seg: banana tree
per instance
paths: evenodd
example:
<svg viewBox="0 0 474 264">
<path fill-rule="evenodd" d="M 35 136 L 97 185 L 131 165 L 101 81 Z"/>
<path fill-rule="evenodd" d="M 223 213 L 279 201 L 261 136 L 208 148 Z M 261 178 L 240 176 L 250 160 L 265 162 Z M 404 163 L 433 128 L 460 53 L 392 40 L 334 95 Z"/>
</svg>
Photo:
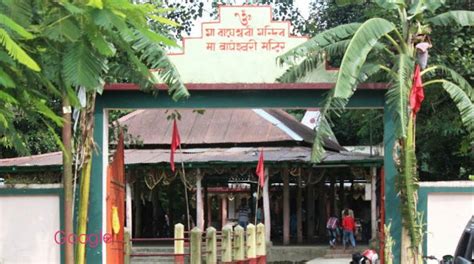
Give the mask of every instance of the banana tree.
<svg viewBox="0 0 474 264">
<path fill-rule="evenodd" d="M 441 7 L 444 1 L 438 0 L 420 0 L 414 1 L 406 0 L 375 0 L 375 4 L 398 15 L 398 21 L 394 23 L 386 19 L 375 17 L 364 22 L 341 25 L 318 34 L 306 42 L 278 57 L 278 64 L 289 66 L 288 70 L 278 79 L 282 82 L 294 82 L 309 73 L 328 57 L 342 55 L 342 60 L 334 88 L 329 93 L 321 109 L 322 118 L 316 134 L 311 157 L 312 162 L 318 162 L 324 151 L 322 140 L 330 135 L 330 117 L 339 115 L 357 89 L 358 84 L 365 81 L 376 74 L 384 76 L 390 84 L 386 97 L 386 103 L 395 123 L 395 133 L 397 140 L 395 147 L 395 162 L 398 168 L 398 185 L 402 209 L 402 218 L 404 233 L 408 234 L 408 239 L 402 241 L 402 247 L 412 253 L 402 263 L 421 263 L 423 234 L 420 215 L 417 211 L 417 173 L 415 151 L 415 114 L 409 101 L 414 74 L 415 64 L 424 68 L 421 72 L 426 90 L 443 89 L 456 105 L 463 123 L 472 137 L 474 133 L 474 92 L 470 84 L 458 73 L 444 65 L 430 65 L 426 68 L 427 58 L 426 49 L 430 47 L 430 32 L 438 26 L 474 26 L 474 11 L 455 10 L 435 15 L 436 11 Z"/>
</svg>

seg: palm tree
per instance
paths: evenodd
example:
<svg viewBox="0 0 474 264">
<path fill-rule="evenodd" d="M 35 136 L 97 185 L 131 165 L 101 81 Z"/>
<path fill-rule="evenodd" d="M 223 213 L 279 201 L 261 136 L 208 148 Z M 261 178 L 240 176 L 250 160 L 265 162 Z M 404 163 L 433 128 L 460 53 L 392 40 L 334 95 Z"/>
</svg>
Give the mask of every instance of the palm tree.
<svg viewBox="0 0 474 264">
<path fill-rule="evenodd" d="M 357 89 L 358 84 L 377 74 L 382 74 L 391 84 L 386 96 L 386 102 L 395 122 L 396 147 L 399 154 L 397 160 L 399 187 L 402 210 L 403 227 L 409 239 L 402 239 L 402 248 L 411 248 L 410 262 L 402 261 L 404 263 L 418 263 L 422 255 L 421 244 L 423 237 L 421 219 L 416 205 L 417 179 L 414 132 L 415 128 L 415 112 L 410 109 L 409 97 L 411 90 L 415 66 L 417 64 L 424 68 L 427 54 L 416 50 L 416 44 L 422 43 L 429 48 L 429 35 L 433 27 L 442 26 L 474 26 L 474 12 L 461 10 L 451 11 L 436 15 L 434 14 L 444 1 L 438 0 L 423 1 L 397 0 L 378 0 L 373 1 L 382 8 L 396 13 L 399 23 L 395 24 L 383 18 L 371 18 L 362 23 L 352 23 L 338 26 L 318 34 L 311 39 L 278 57 L 279 64 L 291 66 L 278 80 L 282 82 L 294 82 L 314 69 L 327 57 L 343 55 L 335 86 L 329 93 L 321 110 L 322 118 L 316 134 L 312 152 L 312 162 L 318 162 L 323 153 L 322 140 L 330 134 L 330 115 L 339 115 Z M 427 90 L 440 88 L 444 90 L 457 106 L 462 121 L 472 137 L 474 133 L 474 92 L 471 86 L 460 74 L 443 65 L 431 65 L 420 72 L 425 80 L 424 85 Z"/>
<path fill-rule="evenodd" d="M 80 132 L 77 137 L 76 148 L 81 155 L 77 160 L 81 161 L 82 174 L 81 178 L 79 215 L 77 231 L 78 235 L 86 233 L 91 161 L 93 146 L 93 118 L 95 95 L 103 91 L 104 83 L 121 81 L 138 83 L 144 89 L 154 90 L 154 84 L 161 82 L 167 84 L 170 96 L 175 100 L 190 96 L 176 69 L 166 55 L 165 46 L 177 46 L 175 42 L 159 32 L 151 31 L 152 23 L 177 24 L 161 16 L 165 10 L 150 4 L 135 4 L 125 0 L 53 1 L 19 1 L 7 0 L 6 10 L 22 22 L 31 30 L 36 32 L 36 37 L 31 47 L 36 51 L 33 57 L 38 61 L 42 69 L 42 74 L 48 86 L 56 88 L 63 103 L 63 117 L 64 123 L 62 132 L 63 146 L 63 176 L 65 203 L 65 233 L 69 234 L 73 232 L 72 224 L 73 184 L 72 154 L 73 144 L 71 120 L 71 106 L 82 108 Z M 74 261 L 72 245 L 66 243 L 66 263 L 84 263 L 85 249 L 84 244 L 78 244 L 76 251 L 76 261 Z M 86 104 L 81 104 L 75 93 L 80 90 L 85 92 Z M 157 76 L 148 69 L 159 69 Z"/>
</svg>

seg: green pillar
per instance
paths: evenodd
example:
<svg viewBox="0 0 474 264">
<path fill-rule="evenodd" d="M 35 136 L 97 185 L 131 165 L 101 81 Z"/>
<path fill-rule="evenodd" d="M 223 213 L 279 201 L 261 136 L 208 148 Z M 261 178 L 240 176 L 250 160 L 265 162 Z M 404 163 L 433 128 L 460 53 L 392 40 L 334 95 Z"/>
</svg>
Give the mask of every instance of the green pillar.
<svg viewBox="0 0 474 264">
<path fill-rule="evenodd" d="M 103 173 L 103 169 L 108 165 L 104 164 L 102 154 L 108 152 L 108 139 L 106 138 L 108 134 L 108 113 L 101 107 L 97 105 L 94 115 L 94 141 L 96 144 L 96 148 L 93 152 L 92 165 L 92 170 L 90 191 L 87 232 L 89 234 L 99 234 L 101 237 L 106 231 L 104 226 L 103 228 L 103 219 L 106 214 L 105 207 L 103 211 L 103 206 L 105 202 L 103 190 L 106 177 Z M 105 251 L 105 244 L 102 242 L 93 248 L 87 245 L 86 250 L 86 259 L 87 263 L 94 263 L 98 264 L 103 263 L 103 255 Z"/>
<path fill-rule="evenodd" d="M 395 141 L 395 125 L 393 122 L 393 115 L 385 104 L 384 111 L 384 164 L 385 186 L 385 220 L 386 224 L 391 223 L 391 235 L 395 243 L 392 250 L 394 255 L 393 264 L 400 264 L 401 225 L 401 219 L 400 200 L 397 195 L 396 182 L 397 172 L 393 158 L 393 148 Z"/>
</svg>

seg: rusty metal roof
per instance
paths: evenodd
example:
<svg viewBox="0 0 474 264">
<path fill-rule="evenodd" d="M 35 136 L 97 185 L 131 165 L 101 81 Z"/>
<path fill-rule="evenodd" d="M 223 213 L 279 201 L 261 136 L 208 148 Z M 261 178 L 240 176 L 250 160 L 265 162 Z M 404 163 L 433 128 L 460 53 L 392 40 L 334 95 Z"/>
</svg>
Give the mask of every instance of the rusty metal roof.
<svg viewBox="0 0 474 264">
<path fill-rule="evenodd" d="M 260 148 L 254 147 L 235 147 L 231 148 L 203 148 L 185 149 L 181 152 L 178 151 L 175 155 L 175 162 L 180 163 L 182 160 L 185 164 L 234 163 L 257 163 Z M 283 162 L 308 163 L 310 158 L 311 147 L 295 146 L 297 147 L 264 147 L 264 154 L 265 162 Z M 169 164 L 170 154 L 170 149 L 125 149 L 125 161 L 126 165 L 152 164 Z M 0 167 L 29 167 L 52 166 L 60 166 L 62 163 L 62 152 L 53 152 L 55 153 L 44 154 L 25 157 L 5 159 L 0 159 Z M 360 153 L 346 152 L 337 152 L 327 151 L 322 161 L 322 164 L 365 162 L 367 163 L 378 162 L 383 159 L 379 156 L 372 156 Z"/>
<path fill-rule="evenodd" d="M 182 143 L 186 148 L 195 145 L 200 147 L 218 145 L 247 146 L 262 146 L 285 142 L 291 145 L 310 145 L 314 137 L 314 131 L 295 120 L 292 116 L 281 110 L 243 109 L 206 109 L 204 113 L 200 114 L 189 109 L 179 109 L 180 118 L 178 125 Z M 143 141 L 143 145 L 170 145 L 172 130 L 172 121 L 166 118 L 171 112 L 161 109 L 150 109 L 148 110 L 137 110 L 119 119 L 119 124 L 127 126 L 127 132 Z M 338 151 L 344 150 L 337 142 L 326 140 L 325 145 L 326 149 Z"/>
</svg>

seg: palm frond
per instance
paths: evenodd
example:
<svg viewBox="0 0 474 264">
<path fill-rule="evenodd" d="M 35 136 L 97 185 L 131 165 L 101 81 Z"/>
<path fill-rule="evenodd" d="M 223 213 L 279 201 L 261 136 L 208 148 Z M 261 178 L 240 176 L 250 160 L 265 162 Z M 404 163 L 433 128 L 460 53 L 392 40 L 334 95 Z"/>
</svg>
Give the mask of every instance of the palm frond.
<svg viewBox="0 0 474 264">
<path fill-rule="evenodd" d="M 405 138 L 407 133 L 406 129 L 407 125 L 408 110 L 408 97 L 410 90 L 411 75 L 413 71 L 414 60 L 407 55 L 401 54 L 398 59 L 397 65 L 395 65 L 397 73 L 396 76 L 397 78 L 392 80 L 391 84 L 391 88 L 387 91 L 386 96 L 387 103 L 389 111 L 392 113 L 394 119 L 395 127 L 395 135 L 399 138 Z"/>
<path fill-rule="evenodd" d="M 464 91 L 461 87 L 449 81 L 445 80 L 441 80 L 443 89 L 448 93 L 450 97 L 456 105 L 460 114 L 461 119 L 463 124 L 468 130 L 472 138 L 474 138 L 474 106 L 473 102 Z"/>
<path fill-rule="evenodd" d="M 292 66 L 287 69 L 284 74 L 280 76 L 277 80 L 278 82 L 287 83 L 297 82 L 299 79 L 303 77 L 308 73 L 317 68 L 320 63 L 323 59 L 321 55 L 314 55 L 316 56 L 309 57 L 305 59 L 300 63 Z"/>
<path fill-rule="evenodd" d="M 73 42 L 79 39 L 82 33 L 75 20 L 68 13 L 64 12 L 56 16 L 51 18 L 51 22 L 49 24 L 44 30 L 42 34 L 45 37 L 51 40 L 61 42 Z"/>
<path fill-rule="evenodd" d="M 1 69 L 0 70 L 0 86 L 6 87 L 8 88 L 15 87 L 15 84 L 13 80 L 8 73 L 7 73 Z"/>
<path fill-rule="evenodd" d="M 334 136 L 333 132 L 331 128 L 331 117 L 334 116 L 338 117 L 343 112 L 348 100 L 340 98 L 334 97 L 334 88 L 328 92 L 328 94 L 325 99 L 322 107 L 320 111 L 319 121 L 317 126 L 315 128 L 315 136 L 312 147 L 311 158 L 311 162 L 314 163 L 321 162 L 325 152 L 324 145 L 325 140 Z"/>
<path fill-rule="evenodd" d="M 377 43 L 381 37 L 382 37 L 395 29 L 395 26 L 390 22 L 381 18 L 372 18 L 363 23 L 357 30 L 351 40 L 347 48 L 340 67 L 336 83 L 334 96 L 340 98 L 349 99 L 355 91 L 361 69 L 366 60 L 368 54 Z"/>
<path fill-rule="evenodd" d="M 422 72 L 422 74 L 434 72 L 434 71 L 442 73 L 443 75 L 448 77 L 454 81 L 454 83 L 458 84 L 461 89 L 467 94 L 471 101 L 474 101 L 474 90 L 473 88 L 466 79 L 454 70 L 444 65 L 433 65 Z"/>
<path fill-rule="evenodd" d="M 168 87 L 168 93 L 172 96 L 173 100 L 177 100 L 189 97 L 189 93 L 181 79 L 178 71 L 174 64 L 170 60 L 165 51 L 157 42 L 152 39 L 148 38 L 148 35 L 143 35 L 141 31 L 136 33 L 137 39 L 133 46 L 134 50 L 142 54 L 140 60 L 146 62 L 147 66 L 152 69 L 157 69 L 157 73 L 160 78 Z"/>
<path fill-rule="evenodd" d="M 430 22 L 434 25 L 441 26 L 457 25 L 462 26 L 474 26 L 474 11 L 458 10 L 454 10 L 456 11 L 449 11 L 438 15 L 428 20 Z"/>
<path fill-rule="evenodd" d="M 426 10 L 430 10 L 428 11 L 433 12 L 444 4 L 444 0 L 415 0 L 408 11 L 409 15 L 410 13 L 411 15 L 409 19 L 418 15 L 422 13 Z"/>
<path fill-rule="evenodd" d="M 280 65 L 287 64 L 295 64 L 299 58 L 319 53 L 321 52 L 323 48 L 329 45 L 351 37 L 361 24 L 359 23 L 351 23 L 349 24 L 341 25 L 325 31 L 315 36 L 309 40 L 293 48 L 284 54 L 277 57 L 277 61 Z"/>
<path fill-rule="evenodd" d="M 0 28 L 0 43 L 7 51 L 10 56 L 18 62 L 35 71 L 40 71 L 40 68 L 36 62 L 17 44 L 3 28 Z"/>
<path fill-rule="evenodd" d="M 361 83 L 365 82 L 367 80 L 372 76 L 379 72 L 381 70 L 381 66 L 380 64 L 372 63 L 365 63 L 362 67 L 358 78 L 358 82 Z"/>
<path fill-rule="evenodd" d="M 87 45 L 84 41 L 78 41 L 69 47 L 64 56 L 62 63 L 63 68 L 62 73 L 66 82 L 73 86 L 83 86 L 89 89 L 95 89 L 102 84 L 101 74 L 106 70 L 106 64 L 101 58 L 94 53 L 92 48 Z"/>
<path fill-rule="evenodd" d="M 10 18 L 5 15 L 1 14 L 0 15 L 0 24 L 1 24 L 18 34 L 20 36 L 26 39 L 32 39 L 33 37 L 33 35 L 24 28 L 18 24 Z"/>
</svg>

